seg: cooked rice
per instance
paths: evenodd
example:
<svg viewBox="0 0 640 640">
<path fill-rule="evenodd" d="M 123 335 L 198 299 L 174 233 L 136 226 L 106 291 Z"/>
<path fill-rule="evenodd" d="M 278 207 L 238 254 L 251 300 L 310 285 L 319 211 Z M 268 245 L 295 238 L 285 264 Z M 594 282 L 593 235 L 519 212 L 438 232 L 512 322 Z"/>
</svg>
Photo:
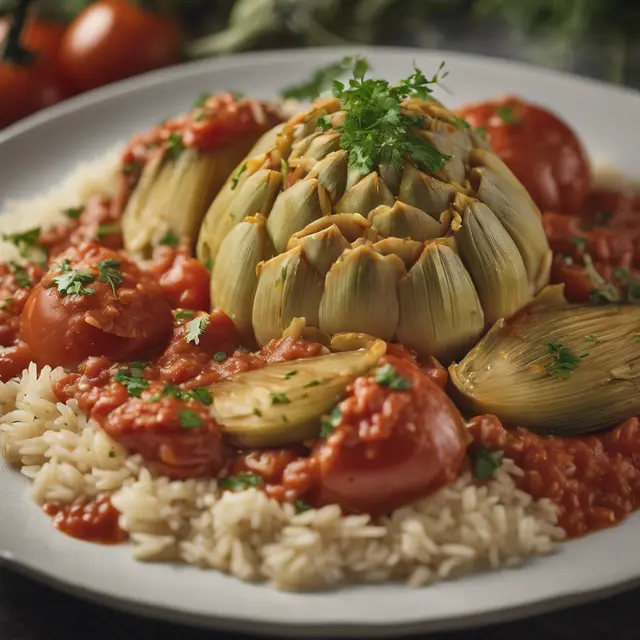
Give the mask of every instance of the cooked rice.
<svg viewBox="0 0 640 640">
<path fill-rule="evenodd" d="M 416 587 L 485 567 L 514 566 L 526 556 L 551 553 L 555 541 L 563 538 L 553 503 L 545 499 L 538 501 L 516 488 L 513 478 L 523 472 L 510 460 L 506 460 L 488 483 L 477 486 L 468 473 L 436 493 L 375 522 L 368 515 L 343 515 L 336 505 L 296 514 L 292 505 L 282 505 L 255 489 L 235 493 L 218 491 L 215 479 L 172 480 L 152 473 L 138 456 L 130 456 L 78 410 L 76 402 L 58 403 L 51 386 L 65 371 L 44 366 L 39 375 L 33 363 L 17 382 L 0 383 L 0 401 L 4 415 L 0 419 L 0 449 L 7 460 L 32 480 L 31 497 L 40 505 L 51 500 L 64 503 L 108 494 L 121 514 L 120 524 L 131 536 L 135 558 L 146 561 L 179 561 L 232 574 L 243 581 L 269 580 L 279 589 L 296 590 L 329 587 L 343 582 L 401 580 Z"/>
</svg>

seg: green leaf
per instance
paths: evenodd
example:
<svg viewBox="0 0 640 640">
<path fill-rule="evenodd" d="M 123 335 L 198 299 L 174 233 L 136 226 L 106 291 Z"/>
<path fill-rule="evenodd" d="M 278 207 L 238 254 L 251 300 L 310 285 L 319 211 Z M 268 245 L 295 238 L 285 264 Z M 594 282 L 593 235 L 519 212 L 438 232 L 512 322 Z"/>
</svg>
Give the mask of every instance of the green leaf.
<svg viewBox="0 0 640 640">
<path fill-rule="evenodd" d="M 312 509 L 312 507 L 301 500 L 297 500 L 294 505 L 295 511 L 296 514 L 300 514 L 310 510 Z"/>
<path fill-rule="evenodd" d="M 146 389 L 149 385 L 149 381 L 141 378 L 141 371 L 135 367 L 129 366 L 120 369 L 114 378 L 114 381 L 126 387 L 128 394 L 134 397 L 140 398 L 142 391 Z"/>
<path fill-rule="evenodd" d="M 286 404 L 290 403 L 290 400 L 286 394 L 287 393 L 281 392 L 283 393 L 271 393 L 271 401 L 273 405 L 282 404 Z"/>
<path fill-rule="evenodd" d="M 172 231 L 168 230 L 163 237 L 159 240 L 159 244 L 168 246 L 175 247 L 179 245 L 180 240 L 178 236 Z"/>
<path fill-rule="evenodd" d="M 284 379 L 289 379 L 298 374 L 298 371 L 296 370 L 291 370 L 293 371 L 286 372 L 284 376 Z"/>
<path fill-rule="evenodd" d="M 321 129 L 324 133 L 325 132 L 331 129 L 331 117 L 325 114 L 318 117 L 317 122 L 317 127 Z"/>
<path fill-rule="evenodd" d="M 579 365 L 581 358 L 572 353 L 569 349 L 565 348 L 561 343 L 555 342 L 548 342 L 546 346 L 547 354 L 553 357 L 552 363 L 546 367 L 547 372 L 551 375 L 564 380 L 569 379 Z"/>
<path fill-rule="evenodd" d="M 196 312 L 193 310 L 186 309 L 182 309 L 178 311 L 177 311 L 175 315 L 176 320 L 180 320 L 190 318 L 194 316 Z"/>
<path fill-rule="evenodd" d="M 215 361 L 218 362 L 223 362 L 228 356 L 226 352 L 219 351 L 221 352 L 217 352 L 214 356 Z"/>
<path fill-rule="evenodd" d="M 68 263 L 64 267 L 62 275 L 55 277 L 53 280 L 57 287 L 59 292 L 64 295 L 91 295 L 95 294 L 95 289 L 84 286 L 95 282 L 96 278 L 90 270 L 82 270 L 70 269 Z"/>
<path fill-rule="evenodd" d="M 475 478 L 482 480 L 486 480 L 492 477 L 497 469 L 501 466 L 504 455 L 504 451 L 493 451 L 485 449 L 478 449 L 474 448 L 469 451 L 472 463 L 472 471 Z"/>
<path fill-rule="evenodd" d="M 108 224 L 100 225 L 97 230 L 96 234 L 96 238 L 99 240 L 106 236 L 113 234 L 121 233 L 121 227 L 120 223 L 114 223 L 112 224 Z"/>
<path fill-rule="evenodd" d="M 38 242 L 41 232 L 41 227 L 34 227 L 23 232 L 13 233 L 2 233 L 2 239 L 15 245 L 22 257 L 28 258 L 32 250 L 36 248 L 46 253 L 46 249 Z"/>
<path fill-rule="evenodd" d="M 410 380 L 399 375 L 396 369 L 393 365 L 387 364 L 378 368 L 377 368 L 374 374 L 374 379 L 376 383 L 393 390 L 407 390 L 412 388 L 412 384 Z"/>
<path fill-rule="evenodd" d="M 195 318 L 186 324 L 187 331 L 186 336 L 187 342 L 191 342 L 198 346 L 200 342 L 200 337 L 205 331 L 210 322 L 210 319 L 208 315 L 203 315 Z"/>
<path fill-rule="evenodd" d="M 339 406 L 336 406 L 331 412 L 328 416 L 323 419 L 321 424 L 320 435 L 321 438 L 328 438 L 335 430 L 340 424 L 342 420 L 342 414 Z"/>
<path fill-rule="evenodd" d="M 207 101 L 211 96 L 212 94 L 208 92 L 204 92 L 200 94 L 200 96 L 194 101 L 193 106 L 194 110 L 195 109 L 204 107 Z"/>
<path fill-rule="evenodd" d="M 262 486 L 264 482 L 261 476 L 250 472 L 234 475 L 222 480 L 218 483 L 221 488 L 230 490 L 235 492 L 245 490 L 251 488 L 258 488 Z"/>
<path fill-rule="evenodd" d="M 72 207 L 63 210 L 62 213 L 70 219 L 75 220 L 79 219 L 85 209 L 82 207 Z"/>
<path fill-rule="evenodd" d="M 475 132 L 481 139 L 486 140 L 486 136 L 487 130 L 486 132 L 486 127 L 482 126 L 478 127 L 474 129 Z"/>
<path fill-rule="evenodd" d="M 599 337 L 594 334 L 590 334 L 584 337 L 591 342 L 597 342 L 598 338 Z"/>
<path fill-rule="evenodd" d="M 111 287 L 114 297 L 117 297 L 116 287 L 120 285 L 125 279 L 118 269 L 121 267 L 121 262 L 114 259 L 107 259 L 98 262 L 97 266 L 99 274 L 98 279 Z"/>
<path fill-rule="evenodd" d="M 166 142 L 166 157 L 170 160 L 175 161 L 186 148 L 181 134 L 176 132 L 170 134 Z"/>
<path fill-rule="evenodd" d="M 197 401 L 206 406 L 210 406 L 213 402 L 213 398 L 211 393 L 208 389 L 201 387 L 191 390 L 189 393 L 193 399 Z"/>
<path fill-rule="evenodd" d="M 179 424 L 182 429 L 189 429 L 196 428 L 200 427 L 204 425 L 204 421 L 199 414 L 192 410 L 188 409 L 183 409 L 178 411 Z"/>
<path fill-rule="evenodd" d="M 516 124 L 522 121 L 522 117 L 518 114 L 516 114 L 514 105 L 505 105 L 497 109 L 496 113 L 505 124 L 510 125 Z"/>
<path fill-rule="evenodd" d="M 307 383 L 303 385 L 303 388 L 310 388 L 318 386 L 319 386 L 326 383 L 323 382 L 318 380 L 312 380 Z"/>
<path fill-rule="evenodd" d="M 123 163 L 121 170 L 123 174 L 128 176 L 134 173 L 139 171 L 143 166 L 141 161 L 137 160 L 134 160 Z"/>
<path fill-rule="evenodd" d="M 231 190 L 235 190 L 238 184 L 240 178 L 242 174 L 246 171 L 248 167 L 246 163 L 244 163 L 239 169 L 233 177 L 231 181 Z"/>
<path fill-rule="evenodd" d="M 586 245 L 586 241 L 584 238 L 577 236 L 572 236 L 570 239 L 572 244 L 579 247 L 583 247 Z"/>
<path fill-rule="evenodd" d="M 14 274 L 16 282 L 18 287 L 27 289 L 31 287 L 33 283 L 26 268 L 18 262 L 14 260 L 10 260 L 8 264 L 10 271 Z"/>
</svg>

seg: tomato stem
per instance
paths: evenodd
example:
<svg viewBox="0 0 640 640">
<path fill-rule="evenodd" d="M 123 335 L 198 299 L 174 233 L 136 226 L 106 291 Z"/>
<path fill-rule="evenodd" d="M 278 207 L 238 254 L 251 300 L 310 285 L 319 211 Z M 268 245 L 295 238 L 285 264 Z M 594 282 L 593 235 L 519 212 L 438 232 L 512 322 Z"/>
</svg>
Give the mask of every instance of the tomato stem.
<svg viewBox="0 0 640 640">
<path fill-rule="evenodd" d="M 20 43 L 21 37 L 28 15 L 30 5 L 35 1 L 33 0 L 19 0 L 16 5 L 12 13 L 13 17 L 12 23 L 8 34 L 2 57 L 2 61 L 18 64 L 26 64 L 32 61 L 35 56 L 32 52 L 24 48 Z"/>
</svg>

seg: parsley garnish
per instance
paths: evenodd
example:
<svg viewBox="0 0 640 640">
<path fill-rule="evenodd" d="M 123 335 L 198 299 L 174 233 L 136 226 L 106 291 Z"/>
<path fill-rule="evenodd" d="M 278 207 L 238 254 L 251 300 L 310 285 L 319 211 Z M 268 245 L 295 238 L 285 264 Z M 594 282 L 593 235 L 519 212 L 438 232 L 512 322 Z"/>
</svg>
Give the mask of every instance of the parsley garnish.
<svg viewBox="0 0 640 640">
<path fill-rule="evenodd" d="M 640 281 L 630 281 L 627 286 L 627 301 L 632 304 L 636 304 L 640 302 Z"/>
<path fill-rule="evenodd" d="M 504 105 L 498 109 L 496 113 L 502 120 L 505 124 L 510 125 L 516 124 L 521 122 L 522 117 L 515 113 L 515 107 L 512 105 Z"/>
<path fill-rule="evenodd" d="M 606 210 L 600 210 L 594 214 L 592 223 L 584 225 L 583 228 L 585 230 L 591 230 L 596 227 L 607 227 L 614 216 L 614 212 Z"/>
<path fill-rule="evenodd" d="M 594 334 L 590 334 L 585 336 L 586 339 L 591 342 L 597 342 L 598 338 L 599 337 Z"/>
<path fill-rule="evenodd" d="M 219 486 L 224 489 L 228 489 L 234 491 L 241 491 L 250 488 L 257 488 L 263 485 L 263 480 L 261 476 L 253 473 L 244 473 L 231 476 L 219 482 Z"/>
<path fill-rule="evenodd" d="M 212 404 L 213 400 L 211 392 L 207 389 L 202 387 L 198 387 L 188 392 L 194 400 L 195 400 L 206 406 L 210 406 Z"/>
<path fill-rule="evenodd" d="M 182 309 L 178 311 L 177 311 L 175 315 L 176 320 L 180 320 L 190 318 L 194 316 L 196 312 L 193 310 L 186 309 Z"/>
<path fill-rule="evenodd" d="M 470 455 L 472 462 L 472 469 L 474 477 L 481 480 L 485 480 L 491 478 L 496 470 L 500 468 L 505 453 L 501 451 L 493 451 L 485 449 L 470 449 Z"/>
<path fill-rule="evenodd" d="M 273 405 L 282 404 L 286 404 L 290 403 L 290 400 L 286 394 L 282 392 L 280 393 L 271 393 L 271 401 Z"/>
<path fill-rule="evenodd" d="M 209 390 L 203 387 L 199 387 L 189 391 L 184 391 L 178 386 L 166 381 L 161 395 L 177 398 L 175 399 L 185 402 L 190 400 L 194 400 L 207 406 L 211 405 L 213 401 L 212 396 Z"/>
<path fill-rule="evenodd" d="M 235 190 L 238 184 L 239 180 L 241 176 L 247 169 L 248 168 L 246 163 L 244 163 L 239 169 L 233 177 L 231 181 L 231 190 Z"/>
<path fill-rule="evenodd" d="M 432 90 L 430 85 L 437 84 L 442 66 L 430 80 L 417 67 L 411 76 L 392 86 L 386 80 L 364 79 L 365 68 L 356 68 L 348 86 L 338 81 L 334 82 L 334 96 L 338 98 L 346 115 L 344 123 L 335 129 L 341 133 L 340 146 L 349 152 L 349 166 L 358 171 L 368 171 L 381 164 L 398 169 L 409 159 L 417 166 L 430 171 L 441 170 L 451 157 L 442 153 L 432 144 L 419 137 L 415 131 L 423 126 L 423 117 L 408 112 L 402 105 L 403 101 L 411 97 L 426 100 L 430 99 Z"/>
<path fill-rule="evenodd" d="M 320 432 L 320 437 L 324 438 L 328 438 L 335 430 L 340 424 L 342 419 L 341 411 L 339 406 L 336 406 L 327 417 L 322 420 Z"/>
<path fill-rule="evenodd" d="M 25 258 L 29 257 L 31 250 L 37 248 L 46 252 L 46 250 L 38 241 L 41 231 L 41 227 L 35 227 L 23 232 L 13 233 L 3 233 L 1 238 L 5 241 L 10 242 L 16 246 L 21 256 Z"/>
<path fill-rule="evenodd" d="M 301 500 L 297 500 L 294 505 L 295 511 L 296 514 L 300 514 L 310 510 L 312 509 L 312 507 Z"/>
<path fill-rule="evenodd" d="M 172 231 L 168 230 L 164 236 L 159 240 L 159 245 L 165 245 L 171 247 L 175 247 L 179 245 L 180 240 L 178 236 Z"/>
<path fill-rule="evenodd" d="M 111 458 L 115 458 L 116 456 L 116 452 L 114 450 L 110 450 L 108 455 L 110 459 Z"/>
<path fill-rule="evenodd" d="M 331 117 L 327 113 L 318 117 L 317 122 L 317 127 L 321 129 L 324 132 L 328 131 L 331 127 Z"/>
<path fill-rule="evenodd" d="M 82 207 L 73 207 L 62 210 L 62 213 L 70 219 L 75 220 L 79 219 L 83 212 L 84 208 Z"/>
<path fill-rule="evenodd" d="M 254 415 L 258 417 L 262 417 L 263 414 L 262 413 L 260 409 L 256 407 L 257 408 L 254 408 L 252 412 L 253 414 Z"/>
<path fill-rule="evenodd" d="M 210 322 L 209 316 L 205 315 L 195 318 L 186 324 L 187 331 L 186 338 L 187 342 L 193 342 L 195 345 L 199 345 L 200 341 L 200 337 L 205 331 Z"/>
<path fill-rule="evenodd" d="M 211 271 L 213 266 L 213 262 L 212 259 L 207 259 L 203 264 L 208 271 Z"/>
<path fill-rule="evenodd" d="M 486 127 L 482 126 L 480 126 L 474 129 L 476 135 L 478 135 L 482 140 L 486 139 Z"/>
<path fill-rule="evenodd" d="M 142 163 L 138 160 L 135 160 L 127 162 L 123 164 L 121 169 L 123 174 L 128 176 L 137 171 L 142 167 Z"/>
<path fill-rule="evenodd" d="M 365 59 L 350 56 L 346 56 L 341 60 L 316 70 L 309 81 L 286 88 L 280 95 L 285 99 L 308 100 L 313 100 L 319 96 L 324 90 L 328 89 L 337 78 L 349 72 L 353 72 L 358 67 L 363 69 L 363 73 L 367 71 L 369 66 Z"/>
<path fill-rule="evenodd" d="M 202 92 L 199 97 L 194 101 L 193 106 L 194 109 L 199 108 L 203 108 L 205 105 L 207 101 L 211 96 L 211 93 L 207 92 Z"/>
<path fill-rule="evenodd" d="M 166 142 L 166 155 L 169 160 L 176 160 L 185 148 L 186 148 L 181 134 L 174 132 L 168 138 Z"/>
<path fill-rule="evenodd" d="M 16 282 L 20 288 L 28 288 L 32 286 L 32 281 L 30 277 L 26 268 L 15 260 L 11 260 L 8 264 L 11 271 L 14 274 Z"/>
<path fill-rule="evenodd" d="M 62 269 L 63 273 L 53 279 L 60 293 L 64 295 L 91 295 L 95 294 L 95 289 L 84 286 L 95 282 L 96 278 L 91 271 L 84 269 L 80 270 L 70 269 L 68 263 L 63 263 Z"/>
<path fill-rule="evenodd" d="M 309 388 L 322 385 L 324 382 L 317 380 L 313 380 L 303 385 L 303 388 Z"/>
<path fill-rule="evenodd" d="M 287 275 L 287 271 L 288 265 L 286 264 L 282 266 L 281 271 L 281 280 L 283 284 L 286 280 Z"/>
<path fill-rule="evenodd" d="M 118 270 L 121 265 L 120 261 L 113 259 L 108 259 L 97 262 L 97 266 L 99 274 L 98 279 L 111 287 L 114 297 L 117 297 L 116 287 L 124 281 L 124 277 Z"/>
<path fill-rule="evenodd" d="M 576 356 L 568 349 L 564 347 L 561 343 L 549 341 L 546 346 L 547 354 L 553 357 L 553 362 L 545 368 L 550 375 L 555 376 L 564 380 L 569 379 L 580 363 L 580 357 Z"/>
<path fill-rule="evenodd" d="M 183 409 L 178 412 L 178 416 L 181 429 L 189 429 L 196 428 L 200 427 L 204 425 L 204 421 L 199 414 L 192 410 L 187 409 Z"/>
<path fill-rule="evenodd" d="M 227 357 L 227 353 L 225 352 L 220 352 L 216 352 L 214 356 L 215 361 L 218 362 L 223 362 Z"/>
<path fill-rule="evenodd" d="M 393 390 L 407 390 L 412 388 L 412 385 L 411 381 L 398 374 L 396 369 L 392 364 L 387 364 L 378 368 L 377 368 L 374 375 L 374 379 L 376 383 Z"/>
<path fill-rule="evenodd" d="M 285 372 L 284 379 L 289 379 L 298 374 L 298 372 L 297 370 L 293 370 L 286 373 Z"/>
<path fill-rule="evenodd" d="M 636 336 L 633 341 L 635 343 L 640 343 L 640 336 Z"/>
<path fill-rule="evenodd" d="M 8 310 L 10 305 L 13 303 L 14 299 L 13 297 L 7 297 L 1 302 L 0 303 L 0 310 L 2 311 L 6 311 Z"/>
<path fill-rule="evenodd" d="M 99 226 L 96 234 L 96 239 L 101 239 L 105 236 L 113 234 L 120 233 L 121 231 L 121 225 L 118 223 L 111 224 L 105 224 Z"/>
<path fill-rule="evenodd" d="M 586 241 L 584 238 L 577 236 L 572 236 L 570 239 L 571 243 L 578 247 L 583 247 L 586 245 Z"/>
<path fill-rule="evenodd" d="M 145 365 L 139 366 L 143 363 L 133 363 L 128 367 L 124 367 L 119 370 L 114 379 L 114 381 L 126 387 L 128 394 L 135 397 L 140 398 L 143 390 L 144 390 L 149 386 L 149 382 L 141 377 Z"/>
</svg>

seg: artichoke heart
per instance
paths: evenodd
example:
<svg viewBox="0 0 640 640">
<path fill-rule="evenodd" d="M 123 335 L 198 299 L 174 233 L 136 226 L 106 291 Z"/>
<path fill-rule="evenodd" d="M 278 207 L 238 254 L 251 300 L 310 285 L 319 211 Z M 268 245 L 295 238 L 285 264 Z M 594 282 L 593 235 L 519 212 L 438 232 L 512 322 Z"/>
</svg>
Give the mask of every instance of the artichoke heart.
<svg viewBox="0 0 640 640">
<path fill-rule="evenodd" d="M 269 365 L 264 368 L 239 374 L 228 380 L 210 387 L 213 397 L 212 414 L 231 443 L 243 447 L 261 447 L 280 446 L 317 436 L 321 417 L 329 412 L 343 397 L 349 383 L 374 368 L 386 352 L 386 345 L 383 341 L 357 336 L 335 336 L 332 345 L 336 348 L 354 348 L 358 349 Z"/>
<path fill-rule="evenodd" d="M 640 307 L 557 305 L 549 306 L 533 306 L 510 323 L 500 320 L 460 363 L 450 366 L 451 380 L 460 395 L 462 404 L 475 414 L 495 414 L 508 425 L 521 426 L 545 434 L 575 435 L 613 426 L 640 413 Z"/>
</svg>

